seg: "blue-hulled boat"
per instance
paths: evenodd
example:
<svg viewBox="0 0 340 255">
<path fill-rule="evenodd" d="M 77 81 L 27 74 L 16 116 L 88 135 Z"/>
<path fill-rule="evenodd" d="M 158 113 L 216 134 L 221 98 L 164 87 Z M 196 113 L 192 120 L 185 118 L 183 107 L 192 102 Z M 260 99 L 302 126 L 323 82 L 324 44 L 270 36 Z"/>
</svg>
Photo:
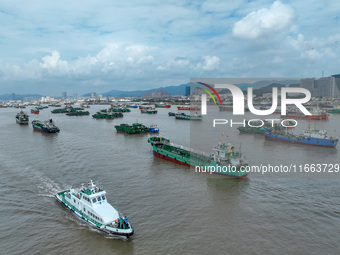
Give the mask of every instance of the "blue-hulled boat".
<svg viewBox="0 0 340 255">
<path fill-rule="evenodd" d="M 339 139 L 335 137 L 329 137 L 327 136 L 327 132 L 324 130 L 310 130 L 310 128 L 304 131 L 302 134 L 298 135 L 291 134 L 287 132 L 283 132 L 275 131 L 265 128 L 263 128 L 265 134 L 265 138 L 271 140 L 300 144 L 313 146 L 330 147 L 336 147 L 337 143 L 338 143 Z"/>
</svg>

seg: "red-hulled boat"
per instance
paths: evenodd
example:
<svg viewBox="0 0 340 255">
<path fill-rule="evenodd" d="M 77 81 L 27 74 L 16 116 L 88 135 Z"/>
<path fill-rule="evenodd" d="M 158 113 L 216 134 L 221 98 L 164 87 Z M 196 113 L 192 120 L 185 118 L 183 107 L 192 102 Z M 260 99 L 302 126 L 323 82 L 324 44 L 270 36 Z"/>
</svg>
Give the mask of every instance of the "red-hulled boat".
<svg viewBox="0 0 340 255">
<path fill-rule="evenodd" d="M 31 113 L 35 114 L 39 114 L 39 109 L 37 108 L 33 108 L 35 109 L 31 109 Z"/>
<path fill-rule="evenodd" d="M 178 110 L 184 110 L 195 111 L 199 110 L 199 107 L 195 106 L 178 106 L 178 108 L 177 106 Z"/>
<path fill-rule="evenodd" d="M 312 115 L 306 115 L 302 113 L 303 112 L 297 110 L 291 111 L 286 113 L 286 115 L 281 115 L 281 118 L 294 118 L 309 119 L 320 120 L 324 119 L 328 119 L 329 115 L 327 112 L 319 108 L 316 109 L 312 111 L 311 112 Z"/>
<path fill-rule="evenodd" d="M 155 107 L 158 108 L 170 108 L 171 106 L 171 105 L 163 103 L 158 103 L 160 104 L 155 104 Z"/>
</svg>

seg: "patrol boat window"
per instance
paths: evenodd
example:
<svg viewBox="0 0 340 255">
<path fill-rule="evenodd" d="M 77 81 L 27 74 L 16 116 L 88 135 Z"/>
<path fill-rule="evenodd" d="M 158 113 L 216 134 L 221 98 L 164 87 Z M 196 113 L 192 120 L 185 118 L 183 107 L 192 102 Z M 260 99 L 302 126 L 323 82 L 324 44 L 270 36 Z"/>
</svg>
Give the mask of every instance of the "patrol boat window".
<svg viewBox="0 0 340 255">
<path fill-rule="evenodd" d="M 100 196 L 96 199 L 99 201 L 101 201 L 101 197 Z"/>
<path fill-rule="evenodd" d="M 102 196 L 102 200 L 105 200 L 105 196 Z"/>
<path fill-rule="evenodd" d="M 94 203 L 97 201 L 96 198 L 93 198 L 92 201 Z"/>
</svg>

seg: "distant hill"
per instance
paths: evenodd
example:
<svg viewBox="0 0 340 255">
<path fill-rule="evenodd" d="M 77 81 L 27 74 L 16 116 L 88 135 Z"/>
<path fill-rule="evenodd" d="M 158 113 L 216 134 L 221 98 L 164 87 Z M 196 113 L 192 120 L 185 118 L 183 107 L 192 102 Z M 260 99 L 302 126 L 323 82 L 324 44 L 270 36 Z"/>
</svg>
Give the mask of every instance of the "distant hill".
<svg viewBox="0 0 340 255">
<path fill-rule="evenodd" d="M 43 95 L 37 94 L 25 94 L 19 95 L 21 94 L 15 94 L 14 99 L 12 94 L 2 94 L 4 95 L 0 95 L 0 100 L 23 100 L 25 98 L 39 98 L 43 97 Z"/>
<path fill-rule="evenodd" d="M 148 93 L 153 93 L 157 89 L 157 90 L 161 89 L 168 92 L 172 95 L 185 95 L 186 91 L 186 87 L 191 85 L 191 89 L 194 90 L 197 86 L 201 86 L 196 83 L 185 83 L 187 84 L 183 84 L 176 86 L 171 86 L 155 88 L 156 89 L 142 90 L 129 91 L 117 90 L 111 90 L 107 92 L 103 93 L 101 93 L 103 97 L 141 97 L 143 94 Z M 252 83 L 244 83 L 234 84 L 240 87 L 247 87 L 251 86 L 255 89 L 257 89 L 268 86 L 272 84 L 278 84 L 281 86 L 299 83 L 299 80 L 284 80 L 280 81 L 274 80 L 262 80 L 264 81 L 260 81 L 250 84 Z M 223 94 L 229 92 L 229 90 L 221 90 L 219 93 Z M 87 97 L 90 97 L 92 93 L 87 93 L 81 96 Z"/>
<path fill-rule="evenodd" d="M 274 87 L 281 88 L 286 86 L 291 87 L 299 87 L 300 85 L 299 83 L 283 85 L 284 84 L 273 83 L 271 84 L 261 88 L 257 89 L 254 90 L 253 93 L 254 94 L 257 96 L 261 96 L 265 93 L 272 93 L 272 88 Z"/>
<path fill-rule="evenodd" d="M 107 96 L 116 97 L 139 97 L 146 93 L 151 93 L 155 92 L 156 89 L 161 89 L 168 92 L 172 95 L 178 95 L 180 91 L 180 95 L 185 95 L 185 93 L 186 87 L 190 85 L 190 83 L 186 83 L 188 84 L 184 84 L 177 86 L 169 86 L 146 90 L 127 91 L 117 90 L 111 90 L 102 94 L 103 97 L 109 97 Z M 90 97 L 92 93 L 88 93 L 81 96 L 87 97 Z"/>
</svg>

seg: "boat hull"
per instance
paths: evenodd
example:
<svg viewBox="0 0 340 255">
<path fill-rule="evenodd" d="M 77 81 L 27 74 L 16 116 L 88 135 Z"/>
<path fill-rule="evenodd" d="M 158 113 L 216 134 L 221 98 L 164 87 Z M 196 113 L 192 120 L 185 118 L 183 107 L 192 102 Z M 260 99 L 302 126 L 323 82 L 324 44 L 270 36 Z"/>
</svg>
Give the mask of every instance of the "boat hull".
<svg viewBox="0 0 340 255">
<path fill-rule="evenodd" d="M 222 166 L 221 165 L 220 170 L 215 170 L 219 168 L 218 167 L 216 163 L 211 161 L 210 164 L 206 164 L 203 166 L 194 163 L 190 161 L 190 157 L 188 158 L 184 156 L 171 154 L 173 153 L 166 151 L 165 151 L 153 144 L 153 152 L 154 156 L 158 157 L 158 158 L 173 162 L 178 164 L 181 165 L 189 167 L 195 167 L 195 171 L 205 173 L 216 174 L 227 177 L 238 178 L 245 178 L 248 174 L 249 171 L 234 171 L 229 168 L 231 167 L 226 166 Z M 202 160 L 203 158 L 207 159 L 207 157 L 206 156 L 202 156 Z M 216 169 L 212 171 L 211 170 L 211 169 Z"/>
<path fill-rule="evenodd" d="M 320 120 L 324 119 L 328 119 L 329 115 L 329 114 L 312 115 L 291 115 L 287 114 L 289 115 L 281 115 L 281 118 L 292 118 L 309 119 Z"/>
<path fill-rule="evenodd" d="M 22 125 L 28 125 L 29 121 L 28 120 L 26 121 L 21 121 L 16 119 L 16 123 Z"/>
<path fill-rule="evenodd" d="M 332 148 L 336 147 L 337 143 L 337 141 L 333 141 L 324 139 L 314 138 L 306 138 L 303 140 L 299 140 L 292 138 L 278 136 L 270 132 L 265 132 L 265 138 L 269 140 L 279 141 L 284 142 L 298 144 L 306 145 L 311 146 L 328 147 L 332 147 Z"/>
<path fill-rule="evenodd" d="M 59 131 L 60 130 L 55 130 L 41 129 L 34 126 L 33 125 L 33 130 L 38 132 L 45 133 L 58 133 Z"/>
</svg>

